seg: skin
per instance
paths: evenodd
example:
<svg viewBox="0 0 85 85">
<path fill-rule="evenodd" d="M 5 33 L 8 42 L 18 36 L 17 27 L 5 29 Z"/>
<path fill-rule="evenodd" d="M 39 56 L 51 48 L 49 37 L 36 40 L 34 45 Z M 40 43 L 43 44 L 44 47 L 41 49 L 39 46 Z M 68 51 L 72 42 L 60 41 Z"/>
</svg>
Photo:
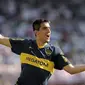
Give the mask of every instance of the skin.
<svg viewBox="0 0 85 85">
<path fill-rule="evenodd" d="M 11 48 L 11 43 L 10 45 L 9 38 L 7 37 L 5 37 L 0 34 L 0 44 L 4 45 Z"/>
<path fill-rule="evenodd" d="M 50 41 L 51 30 L 50 29 L 50 24 L 47 22 L 45 22 L 41 24 L 39 31 L 35 30 L 36 37 L 36 41 L 38 46 L 43 46 Z"/>
</svg>

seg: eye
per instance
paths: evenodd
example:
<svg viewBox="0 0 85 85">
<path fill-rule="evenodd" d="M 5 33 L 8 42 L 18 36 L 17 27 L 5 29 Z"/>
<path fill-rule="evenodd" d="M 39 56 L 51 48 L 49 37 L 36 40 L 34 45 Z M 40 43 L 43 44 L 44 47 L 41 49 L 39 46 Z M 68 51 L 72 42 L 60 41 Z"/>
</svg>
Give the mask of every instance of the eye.
<svg viewBox="0 0 85 85">
<path fill-rule="evenodd" d="M 44 30 L 49 29 L 51 28 L 47 27 L 43 27 L 42 29 Z"/>
<path fill-rule="evenodd" d="M 48 28 L 46 27 L 41 28 L 44 30 Z"/>
</svg>

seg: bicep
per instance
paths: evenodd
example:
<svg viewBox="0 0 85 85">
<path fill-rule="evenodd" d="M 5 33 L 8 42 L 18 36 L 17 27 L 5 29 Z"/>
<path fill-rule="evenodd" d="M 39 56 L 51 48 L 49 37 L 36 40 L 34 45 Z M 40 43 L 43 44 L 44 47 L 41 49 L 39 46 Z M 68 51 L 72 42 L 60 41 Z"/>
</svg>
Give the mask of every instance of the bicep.
<svg viewBox="0 0 85 85">
<path fill-rule="evenodd" d="M 53 60 L 55 65 L 55 68 L 61 70 L 66 66 L 70 64 L 70 63 L 67 58 L 59 54 L 55 55 L 57 56 L 54 56 Z"/>
<path fill-rule="evenodd" d="M 14 53 L 19 54 L 24 50 L 24 40 L 22 39 L 11 39 L 10 37 L 9 41 L 11 45 L 11 49 Z"/>
<path fill-rule="evenodd" d="M 55 67 L 57 69 L 61 70 L 65 67 L 63 66 L 68 66 L 66 65 L 70 64 L 69 60 L 65 57 L 63 52 L 62 51 L 59 46 L 57 47 L 55 47 L 52 60 L 54 61 Z"/>
</svg>

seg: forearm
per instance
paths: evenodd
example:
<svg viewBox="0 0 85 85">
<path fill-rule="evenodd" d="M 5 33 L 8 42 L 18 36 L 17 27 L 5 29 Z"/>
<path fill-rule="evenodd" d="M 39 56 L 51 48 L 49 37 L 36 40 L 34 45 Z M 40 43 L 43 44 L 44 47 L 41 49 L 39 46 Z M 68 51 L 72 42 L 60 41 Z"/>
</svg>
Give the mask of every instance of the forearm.
<svg viewBox="0 0 85 85">
<path fill-rule="evenodd" d="M 0 35 L 0 44 L 10 47 L 11 47 L 9 40 L 9 38 L 7 37 L 3 37 L 5 36 Z"/>
<path fill-rule="evenodd" d="M 72 69 L 72 74 L 80 73 L 81 72 L 85 71 L 85 65 L 81 65 L 77 66 L 74 66 Z"/>
<path fill-rule="evenodd" d="M 74 74 L 79 73 L 85 71 L 85 65 L 82 65 L 74 66 L 71 64 L 66 66 L 65 65 L 64 70 L 71 74 Z"/>
</svg>

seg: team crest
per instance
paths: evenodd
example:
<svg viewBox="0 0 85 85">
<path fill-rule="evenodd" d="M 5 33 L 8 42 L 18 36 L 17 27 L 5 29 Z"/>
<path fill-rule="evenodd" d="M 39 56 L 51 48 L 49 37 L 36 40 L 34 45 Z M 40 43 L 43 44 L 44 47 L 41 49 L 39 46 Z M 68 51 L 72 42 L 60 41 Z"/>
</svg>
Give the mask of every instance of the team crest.
<svg viewBox="0 0 85 85">
<path fill-rule="evenodd" d="M 50 56 L 52 54 L 52 50 L 48 47 L 49 48 L 45 48 L 45 51 L 46 55 Z"/>
</svg>

